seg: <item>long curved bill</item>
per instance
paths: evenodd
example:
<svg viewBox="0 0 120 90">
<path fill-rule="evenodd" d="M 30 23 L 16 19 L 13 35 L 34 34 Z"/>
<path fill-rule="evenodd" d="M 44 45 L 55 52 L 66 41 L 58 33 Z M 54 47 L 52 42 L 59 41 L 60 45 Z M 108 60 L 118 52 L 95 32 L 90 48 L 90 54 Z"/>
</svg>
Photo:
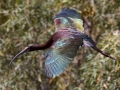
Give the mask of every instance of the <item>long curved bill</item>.
<svg viewBox="0 0 120 90">
<path fill-rule="evenodd" d="M 10 66 L 15 59 L 21 55 L 29 50 L 29 47 L 27 47 L 20 52 L 10 61 L 9 66 Z"/>
<path fill-rule="evenodd" d="M 92 47 L 92 48 L 101 53 L 101 54 L 114 60 L 117 60 L 108 54 L 104 52 L 95 46 Z"/>
</svg>

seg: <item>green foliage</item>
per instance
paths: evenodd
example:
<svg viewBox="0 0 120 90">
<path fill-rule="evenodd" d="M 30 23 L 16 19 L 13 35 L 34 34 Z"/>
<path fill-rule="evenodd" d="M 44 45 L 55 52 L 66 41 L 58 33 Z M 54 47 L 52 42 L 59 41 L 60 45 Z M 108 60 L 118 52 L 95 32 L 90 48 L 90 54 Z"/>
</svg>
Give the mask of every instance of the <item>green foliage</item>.
<svg viewBox="0 0 120 90">
<path fill-rule="evenodd" d="M 61 0 L 27 0 L 23 1 L 19 0 L 2 0 L 0 4 L 0 90 L 119 90 L 120 88 L 120 31 L 120 5 L 119 0 L 65 0 L 59 1 Z M 109 53 L 116 58 L 117 62 L 103 56 L 92 49 L 83 47 L 79 51 L 73 62 L 67 70 L 63 74 L 58 77 L 54 79 L 50 79 L 45 76 L 44 69 L 44 51 L 38 51 L 24 54 L 16 60 L 10 68 L 8 65 L 11 59 L 20 51 L 29 44 L 34 43 L 39 43 L 41 44 L 47 41 L 50 36 L 54 33 L 54 29 L 53 18 L 63 7 L 68 7 L 73 8 L 80 12 L 82 17 L 87 17 L 88 21 L 91 21 L 93 25 L 92 26 L 91 35 L 97 43 L 97 46 L 103 50 Z"/>
</svg>

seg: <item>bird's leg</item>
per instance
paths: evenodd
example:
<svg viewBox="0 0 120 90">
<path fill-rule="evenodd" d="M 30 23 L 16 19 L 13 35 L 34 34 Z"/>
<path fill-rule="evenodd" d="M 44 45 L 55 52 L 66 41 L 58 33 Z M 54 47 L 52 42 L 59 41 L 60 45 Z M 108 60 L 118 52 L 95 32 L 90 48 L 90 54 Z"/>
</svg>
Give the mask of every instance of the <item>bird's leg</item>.
<svg viewBox="0 0 120 90">
<path fill-rule="evenodd" d="M 112 59 L 117 60 L 111 56 L 105 52 L 104 52 L 97 47 L 95 42 L 94 42 L 92 38 L 84 34 L 82 34 L 83 40 L 83 45 L 86 46 L 92 47 L 94 49 L 103 55 Z"/>
<path fill-rule="evenodd" d="M 91 47 L 103 55 L 110 58 L 114 60 L 117 60 L 111 56 L 105 52 L 104 52 L 95 46 Z"/>
</svg>

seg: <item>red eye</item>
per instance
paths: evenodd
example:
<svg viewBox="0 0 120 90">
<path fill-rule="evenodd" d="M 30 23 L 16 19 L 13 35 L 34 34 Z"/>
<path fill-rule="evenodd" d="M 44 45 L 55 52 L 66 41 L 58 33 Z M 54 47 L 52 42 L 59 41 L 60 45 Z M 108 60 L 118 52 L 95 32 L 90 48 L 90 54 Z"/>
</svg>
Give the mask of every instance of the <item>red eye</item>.
<svg viewBox="0 0 120 90">
<path fill-rule="evenodd" d="M 54 21 L 56 25 L 59 25 L 61 23 L 60 19 L 55 19 Z"/>
</svg>

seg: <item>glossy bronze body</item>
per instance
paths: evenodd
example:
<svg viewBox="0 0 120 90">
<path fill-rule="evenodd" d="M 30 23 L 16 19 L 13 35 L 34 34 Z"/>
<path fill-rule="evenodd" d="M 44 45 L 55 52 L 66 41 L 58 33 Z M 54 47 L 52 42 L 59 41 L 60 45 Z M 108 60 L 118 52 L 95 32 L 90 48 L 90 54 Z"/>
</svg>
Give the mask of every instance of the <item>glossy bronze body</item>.
<svg viewBox="0 0 120 90">
<path fill-rule="evenodd" d="M 32 51 L 48 49 L 45 55 L 46 60 L 45 63 L 45 72 L 48 77 L 55 77 L 61 74 L 69 65 L 73 59 L 76 55 L 79 48 L 79 47 L 83 46 L 87 46 L 91 47 L 105 56 L 109 57 L 110 58 L 115 60 L 114 58 L 97 48 L 96 44 L 95 43 L 92 39 L 92 38 L 85 35 L 83 30 L 83 25 L 79 15 L 75 10 L 69 9 L 64 9 L 54 18 L 55 28 L 56 26 L 56 31 L 45 44 L 37 45 L 39 44 L 32 44 L 27 47 L 15 56 L 11 61 L 9 65 L 14 61 L 17 57 L 26 52 L 30 52 Z M 79 27 L 77 26 L 80 25 Z"/>
</svg>

